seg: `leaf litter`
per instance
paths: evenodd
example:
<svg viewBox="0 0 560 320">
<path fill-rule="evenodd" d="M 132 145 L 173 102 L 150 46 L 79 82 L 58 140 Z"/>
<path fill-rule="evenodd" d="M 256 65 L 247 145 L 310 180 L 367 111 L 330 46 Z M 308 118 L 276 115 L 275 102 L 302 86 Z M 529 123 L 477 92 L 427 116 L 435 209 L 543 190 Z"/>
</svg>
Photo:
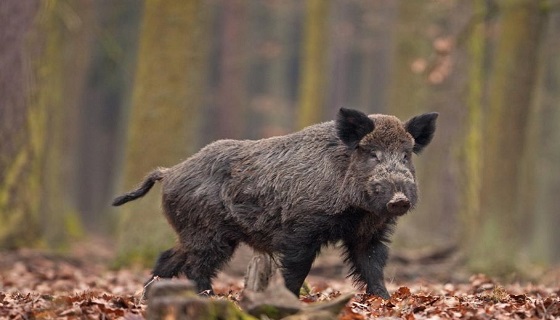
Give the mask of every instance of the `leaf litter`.
<svg viewBox="0 0 560 320">
<path fill-rule="evenodd" d="M 141 299 L 143 284 L 149 275 L 149 271 L 142 269 L 109 270 L 103 262 L 91 261 L 87 257 L 69 258 L 45 254 L 28 250 L 11 252 L 2 252 L 0 264 L 0 319 L 145 319 L 147 305 Z M 556 286 L 528 284 L 502 284 L 484 275 L 478 274 L 463 283 L 444 283 L 421 280 L 404 282 L 397 285 L 390 283 L 391 299 L 386 300 L 363 293 L 357 293 L 339 315 L 339 319 L 354 320 L 385 318 L 390 319 L 560 319 L 560 289 Z M 309 279 L 311 293 L 299 299 L 308 304 L 330 301 L 340 296 L 342 292 L 357 292 L 351 282 L 314 276 Z M 237 303 L 240 299 L 243 279 L 222 275 L 215 281 L 215 291 L 220 299 L 227 299 Z"/>
</svg>

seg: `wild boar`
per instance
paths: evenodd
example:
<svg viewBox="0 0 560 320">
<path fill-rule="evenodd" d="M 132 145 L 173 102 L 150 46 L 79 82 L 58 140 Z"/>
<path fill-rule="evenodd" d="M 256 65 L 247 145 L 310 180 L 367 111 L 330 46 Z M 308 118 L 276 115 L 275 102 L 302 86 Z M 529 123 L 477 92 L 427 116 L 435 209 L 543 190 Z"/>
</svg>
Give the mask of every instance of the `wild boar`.
<svg viewBox="0 0 560 320">
<path fill-rule="evenodd" d="M 149 174 L 138 188 L 114 199 L 113 205 L 118 206 L 145 195 L 157 180 L 162 182 L 162 205 L 165 216 L 178 235 L 178 245 L 161 254 L 153 270 L 153 276 L 169 278 L 182 274 L 197 283 L 198 291 L 211 290 L 211 280 L 231 257 L 241 241 L 258 250 L 278 257 L 287 289 L 297 295 L 316 257 L 323 246 L 340 242 L 345 251 L 345 261 L 349 263 L 354 281 L 369 293 L 388 298 L 383 272 L 388 256 L 387 244 L 398 217 L 408 212 L 417 202 L 417 186 L 412 156 L 421 152 L 432 140 L 436 126 L 437 113 L 428 113 L 417 116 L 403 123 L 398 118 L 388 115 L 368 115 L 356 110 L 340 108 L 336 120 L 310 126 L 292 134 L 259 140 L 220 140 L 210 144 L 183 162 L 169 168 L 159 168 Z"/>
</svg>

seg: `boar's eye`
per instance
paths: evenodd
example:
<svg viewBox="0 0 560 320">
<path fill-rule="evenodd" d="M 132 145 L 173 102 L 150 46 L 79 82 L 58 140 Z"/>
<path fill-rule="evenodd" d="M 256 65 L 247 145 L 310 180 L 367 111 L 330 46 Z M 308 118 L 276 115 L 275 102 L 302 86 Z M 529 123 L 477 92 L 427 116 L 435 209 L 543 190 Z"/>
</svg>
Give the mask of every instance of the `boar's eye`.
<svg viewBox="0 0 560 320">
<path fill-rule="evenodd" d="M 404 153 L 401 161 L 404 163 L 407 163 L 410 159 L 410 154 L 408 153 Z"/>
<path fill-rule="evenodd" d="M 376 151 L 372 151 L 370 154 L 371 159 L 377 162 L 381 161 L 380 160 L 380 156 L 378 152 Z"/>
</svg>

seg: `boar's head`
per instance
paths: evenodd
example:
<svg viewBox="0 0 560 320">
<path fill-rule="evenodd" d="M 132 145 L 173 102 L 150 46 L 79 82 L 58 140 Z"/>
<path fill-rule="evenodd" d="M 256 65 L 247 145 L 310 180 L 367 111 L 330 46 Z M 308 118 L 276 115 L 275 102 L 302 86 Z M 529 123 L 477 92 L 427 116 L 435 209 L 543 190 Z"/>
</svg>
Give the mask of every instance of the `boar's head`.
<svg viewBox="0 0 560 320">
<path fill-rule="evenodd" d="M 404 214 L 414 207 L 417 201 L 417 186 L 414 167 L 412 161 L 413 153 L 419 154 L 431 141 L 436 127 L 437 113 L 428 113 L 416 116 L 404 123 L 394 116 L 384 115 L 373 115 L 369 116 L 359 111 L 341 108 L 337 117 L 336 126 L 338 137 L 347 146 L 350 161 L 346 171 L 345 184 L 345 192 L 349 192 L 352 205 L 381 216 L 399 216 Z"/>
</svg>

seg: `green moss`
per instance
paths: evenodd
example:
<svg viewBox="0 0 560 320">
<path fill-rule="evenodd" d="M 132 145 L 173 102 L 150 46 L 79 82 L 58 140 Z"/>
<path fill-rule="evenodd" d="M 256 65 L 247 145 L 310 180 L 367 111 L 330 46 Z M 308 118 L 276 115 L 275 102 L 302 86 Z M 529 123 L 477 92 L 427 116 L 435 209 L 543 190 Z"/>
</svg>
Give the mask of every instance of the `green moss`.
<svg viewBox="0 0 560 320">
<path fill-rule="evenodd" d="M 262 316 L 262 315 L 266 315 L 268 317 L 272 319 L 278 319 L 280 315 L 280 311 L 275 307 L 271 305 L 261 305 L 258 311 L 254 312 Z"/>
</svg>

